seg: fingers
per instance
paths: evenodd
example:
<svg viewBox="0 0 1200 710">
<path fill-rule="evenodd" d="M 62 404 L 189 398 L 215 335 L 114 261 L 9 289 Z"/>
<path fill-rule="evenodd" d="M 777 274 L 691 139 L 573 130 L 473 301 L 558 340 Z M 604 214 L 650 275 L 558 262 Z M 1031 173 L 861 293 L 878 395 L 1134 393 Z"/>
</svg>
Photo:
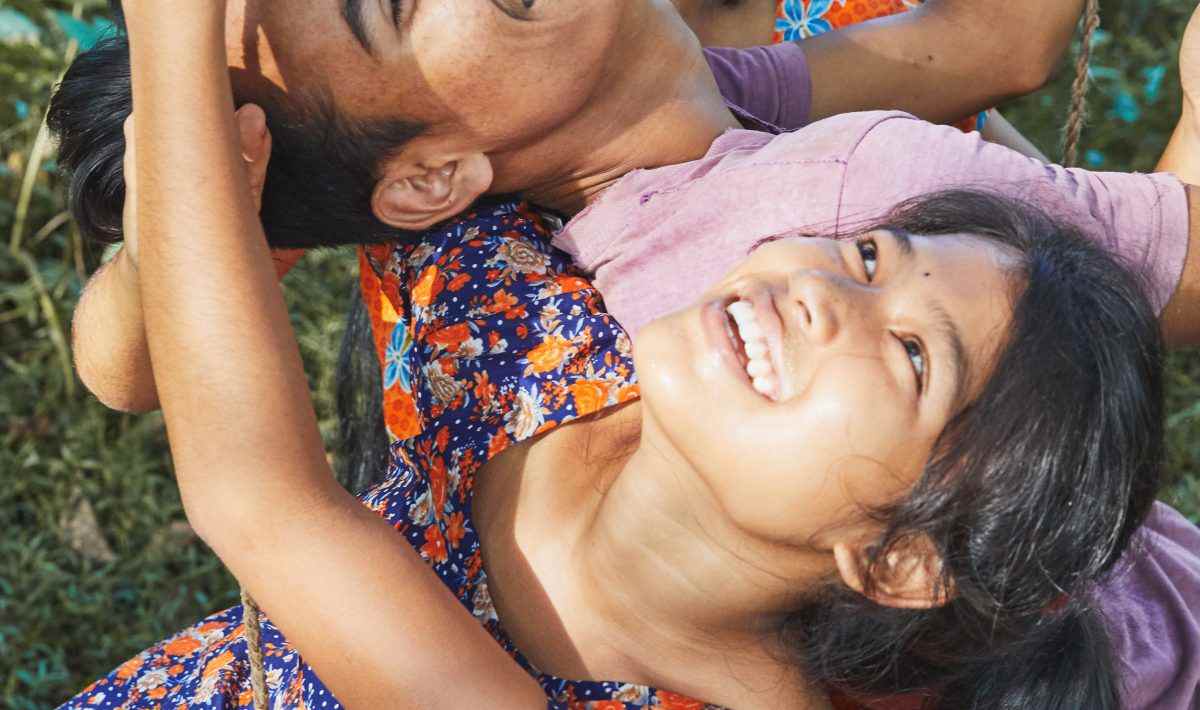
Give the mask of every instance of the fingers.
<svg viewBox="0 0 1200 710">
<path fill-rule="evenodd" d="M 135 164 L 136 160 L 136 147 L 134 137 L 134 115 L 131 113 L 123 124 L 123 130 L 125 142 L 125 149 L 123 161 L 123 169 L 127 195 L 131 193 L 135 184 L 136 176 Z"/>
<path fill-rule="evenodd" d="M 271 147 L 271 137 L 267 128 L 265 114 L 261 108 L 253 104 L 245 104 L 237 110 L 235 115 L 241 145 L 240 149 L 245 163 L 251 194 L 256 210 L 261 210 L 262 192 L 265 182 Z"/>
<path fill-rule="evenodd" d="M 124 122 L 123 129 L 125 140 L 125 149 L 123 159 L 124 203 L 122 214 L 122 236 L 126 255 L 132 264 L 136 265 L 138 260 L 138 235 L 136 205 L 137 185 L 136 154 L 136 143 L 134 139 L 134 116 L 132 112 Z"/>
</svg>

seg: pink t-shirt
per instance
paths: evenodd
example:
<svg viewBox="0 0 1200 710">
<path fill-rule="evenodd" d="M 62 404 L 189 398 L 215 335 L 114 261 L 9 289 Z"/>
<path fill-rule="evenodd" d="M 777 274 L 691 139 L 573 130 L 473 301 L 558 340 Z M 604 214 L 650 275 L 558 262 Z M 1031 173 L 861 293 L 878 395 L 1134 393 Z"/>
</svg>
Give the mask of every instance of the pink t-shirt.
<svg viewBox="0 0 1200 710">
<path fill-rule="evenodd" d="M 581 268 L 592 273 L 610 311 L 633 336 L 649 321 L 690 304 L 746 256 L 749 249 L 763 237 L 793 232 L 818 233 L 843 232 L 882 216 L 902 200 L 949 188 L 978 187 L 1034 202 L 1053 215 L 1074 224 L 1149 277 L 1152 304 L 1161 310 L 1178 284 L 1187 247 L 1188 211 L 1184 186 L 1173 176 L 1092 172 L 1049 165 L 949 127 L 932 125 L 900 112 L 865 112 L 832 117 L 782 135 L 732 129 L 716 140 L 704 158 L 689 163 L 632 172 L 613 185 L 558 233 L 553 244 L 570 254 Z"/>
<path fill-rule="evenodd" d="M 1030 201 L 1075 225 L 1147 276 L 1152 304 L 1161 310 L 1179 284 L 1190 230 L 1184 185 L 1172 176 L 1090 172 L 1047 165 L 953 128 L 932 125 L 896 111 L 840 115 L 782 135 L 734 129 L 718 139 L 703 159 L 684 164 L 634 172 L 621 179 L 559 232 L 553 242 L 593 276 L 609 310 L 632 335 L 653 319 L 689 305 L 739 261 L 763 237 L 792 232 L 819 233 L 844 232 L 879 217 L 905 199 L 948 188 L 981 187 Z M 1102 584 L 1098 594 L 1122 673 L 1123 701 L 1131 710 L 1186 710 L 1196 702 L 1200 686 L 1200 531 L 1167 506 L 1158 502 L 1113 576 Z M 772 115 L 770 99 L 760 92 L 733 96 L 748 113 L 768 107 L 765 118 L 787 123 L 797 120 L 796 99 Z"/>
</svg>

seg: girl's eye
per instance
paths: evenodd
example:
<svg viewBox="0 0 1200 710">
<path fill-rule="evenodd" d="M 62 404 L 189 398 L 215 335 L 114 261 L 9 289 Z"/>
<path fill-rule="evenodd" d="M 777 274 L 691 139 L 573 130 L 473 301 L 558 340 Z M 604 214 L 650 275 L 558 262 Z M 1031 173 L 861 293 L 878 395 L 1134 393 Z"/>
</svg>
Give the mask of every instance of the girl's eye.
<svg viewBox="0 0 1200 710">
<path fill-rule="evenodd" d="M 913 367 L 917 382 L 917 389 L 918 393 L 922 392 L 924 387 L 926 364 L 926 357 L 919 341 L 911 339 L 902 339 L 901 341 Z"/>
<path fill-rule="evenodd" d="M 875 241 L 871 239 L 863 239 L 856 242 L 856 246 L 860 254 L 868 283 L 874 279 L 877 267 L 878 251 Z"/>
</svg>

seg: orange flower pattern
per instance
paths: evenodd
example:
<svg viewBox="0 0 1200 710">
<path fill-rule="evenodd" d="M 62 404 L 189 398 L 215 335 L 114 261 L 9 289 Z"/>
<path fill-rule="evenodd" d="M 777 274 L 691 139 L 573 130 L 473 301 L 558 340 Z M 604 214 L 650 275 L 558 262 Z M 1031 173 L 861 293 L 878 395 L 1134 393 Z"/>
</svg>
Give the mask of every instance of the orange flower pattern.
<svg viewBox="0 0 1200 710">
<path fill-rule="evenodd" d="M 361 280 L 382 367 L 392 369 L 392 402 L 404 402 L 401 416 L 387 420 L 394 441 L 387 480 L 361 496 L 364 504 L 387 519 L 429 565 L 463 605 L 546 690 L 548 707 L 571 710 L 662 707 L 711 708 L 684 697 L 631 683 L 565 680 L 538 672 L 511 643 L 492 606 L 479 541 L 470 515 L 475 473 L 484 462 L 510 445 L 554 426 L 637 397 L 629 338 L 604 310 L 598 292 L 572 268 L 566 255 L 552 248 L 542 218 L 522 203 L 497 202 L 423 235 L 417 244 L 369 246 L 360 253 Z M 251 708 L 248 663 L 239 606 L 223 611 L 143 652 L 66 704 L 66 708 Z M 263 638 L 271 708 L 337 708 L 341 706 L 266 617 Z"/>
</svg>

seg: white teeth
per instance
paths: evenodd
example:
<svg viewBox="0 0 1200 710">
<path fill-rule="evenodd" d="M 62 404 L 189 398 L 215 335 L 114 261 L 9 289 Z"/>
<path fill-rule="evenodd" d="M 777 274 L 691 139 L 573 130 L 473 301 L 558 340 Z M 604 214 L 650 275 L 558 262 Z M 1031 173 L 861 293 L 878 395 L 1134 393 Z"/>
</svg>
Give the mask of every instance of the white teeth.
<svg viewBox="0 0 1200 710">
<path fill-rule="evenodd" d="M 770 351 L 764 341 L 752 340 L 745 343 L 744 347 L 747 357 L 752 360 L 765 358 Z"/>
<path fill-rule="evenodd" d="M 743 345 L 747 361 L 745 368 L 755 390 L 765 396 L 773 398 L 776 394 L 777 384 L 774 368 L 770 359 L 770 351 L 763 332 L 757 321 L 752 304 L 739 300 L 728 305 L 726 311 L 733 320 Z"/>
<path fill-rule="evenodd" d="M 752 305 L 745 301 L 737 300 L 727 306 L 726 311 L 740 323 L 744 320 L 754 320 L 755 316 Z"/>
<path fill-rule="evenodd" d="M 757 359 L 750 359 L 745 368 L 748 374 L 753 378 L 759 378 L 768 376 L 773 374 L 773 368 L 767 360 Z"/>
</svg>

